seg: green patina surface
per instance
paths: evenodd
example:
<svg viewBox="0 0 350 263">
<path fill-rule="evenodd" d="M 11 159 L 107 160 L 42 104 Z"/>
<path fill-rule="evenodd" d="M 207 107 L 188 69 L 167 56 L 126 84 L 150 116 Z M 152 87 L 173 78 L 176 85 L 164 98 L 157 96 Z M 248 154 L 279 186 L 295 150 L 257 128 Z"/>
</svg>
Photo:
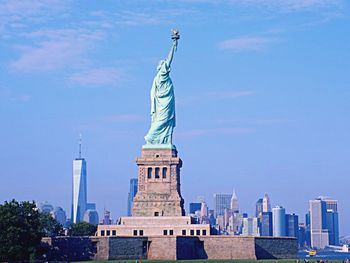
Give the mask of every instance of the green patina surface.
<svg viewBox="0 0 350 263">
<path fill-rule="evenodd" d="M 173 84 L 170 75 L 171 63 L 173 59 L 173 56 L 177 48 L 178 38 L 179 36 L 177 32 L 177 37 L 173 38 L 173 42 L 168 57 L 160 62 L 157 68 L 157 73 L 153 81 L 151 92 L 151 126 L 145 137 L 146 147 L 154 145 L 168 145 L 172 146 L 172 140 L 173 130 L 175 126 L 175 97 Z"/>
</svg>

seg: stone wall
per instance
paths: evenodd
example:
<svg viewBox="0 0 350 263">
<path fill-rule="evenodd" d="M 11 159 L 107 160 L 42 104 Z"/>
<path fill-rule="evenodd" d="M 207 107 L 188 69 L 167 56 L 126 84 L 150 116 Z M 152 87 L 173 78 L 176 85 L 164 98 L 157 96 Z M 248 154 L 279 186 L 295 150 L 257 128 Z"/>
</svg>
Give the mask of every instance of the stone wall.
<svg viewBox="0 0 350 263">
<path fill-rule="evenodd" d="M 42 242 L 46 244 L 47 255 L 46 260 L 53 261 L 79 261 L 95 259 L 101 260 L 118 259 L 134 259 L 138 258 L 154 260 L 175 260 L 206 259 L 212 260 L 249 259 L 274 259 L 297 258 L 297 240 L 293 238 L 259 237 L 221 236 L 201 236 L 197 237 L 181 236 L 160 236 L 156 237 L 66 237 L 44 238 Z"/>
<path fill-rule="evenodd" d="M 149 248 L 148 252 L 147 259 L 154 260 L 175 260 L 177 259 L 176 254 L 176 237 L 169 237 L 162 236 L 158 237 L 150 237 L 149 239 L 150 243 L 149 244 Z"/>
<path fill-rule="evenodd" d="M 146 259 L 147 255 L 148 238 L 147 237 L 141 238 L 143 237 L 109 237 L 111 238 L 106 238 L 108 239 L 109 247 L 109 254 L 108 259 L 134 259 L 139 258 Z"/>
<path fill-rule="evenodd" d="M 256 254 L 258 259 L 274 259 L 297 258 L 298 246 L 296 238 L 276 237 L 256 237 L 255 240 L 255 248 Z"/>
<path fill-rule="evenodd" d="M 56 237 L 54 238 L 43 238 L 42 241 L 43 244 L 42 249 L 45 250 L 45 256 L 46 260 L 51 261 L 78 261 L 89 260 L 93 259 L 97 253 L 97 248 L 95 243 L 92 238 L 88 237 Z"/>
<path fill-rule="evenodd" d="M 207 237 L 200 237 L 199 239 L 203 242 L 204 248 L 204 252 L 207 259 L 226 259 L 256 259 L 255 250 L 255 246 L 254 237 L 227 236 L 209 236 Z"/>
</svg>

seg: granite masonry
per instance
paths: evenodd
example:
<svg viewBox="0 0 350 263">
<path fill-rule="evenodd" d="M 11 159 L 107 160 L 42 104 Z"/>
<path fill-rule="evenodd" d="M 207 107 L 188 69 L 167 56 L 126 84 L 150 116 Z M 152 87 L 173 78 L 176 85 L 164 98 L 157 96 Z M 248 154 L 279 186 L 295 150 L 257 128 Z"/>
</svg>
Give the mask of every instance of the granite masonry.
<svg viewBox="0 0 350 263">
<path fill-rule="evenodd" d="M 49 246 L 46 259 L 50 261 L 59 260 L 73 261 L 80 260 L 102 260 L 125 259 L 135 259 L 140 258 L 154 260 L 182 260 L 201 259 L 218 260 L 241 259 L 274 259 L 297 258 L 297 242 L 295 238 L 283 237 L 279 238 L 273 237 L 256 237 L 222 236 L 190 237 L 176 236 L 157 236 L 152 237 L 86 237 L 82 238 L 68 237 L 45 238 L 43 241 Z"/>
<path fill-rule="evenodd" d="M 184 201 L 181 195 L 180 184 L 180 169 L 182 166 L 182 161 L 178 156 L 178 152 L 174 147 L 162 148 L 148 148 L 142 147 L 141 157 L 137 158 L 136 162 L 138 166 L 138 191 L 134 199 L 133 213 L 131 217 L 121 217 L 117 224 L 109 225 L 98 225 L 97 236 L 104 237 L 126 237 L 145 236 L 149 237 L 158 236 L 210 236 L 210 224 L 194 224 L 190 216 L 185 216 Z"/>
</svg>

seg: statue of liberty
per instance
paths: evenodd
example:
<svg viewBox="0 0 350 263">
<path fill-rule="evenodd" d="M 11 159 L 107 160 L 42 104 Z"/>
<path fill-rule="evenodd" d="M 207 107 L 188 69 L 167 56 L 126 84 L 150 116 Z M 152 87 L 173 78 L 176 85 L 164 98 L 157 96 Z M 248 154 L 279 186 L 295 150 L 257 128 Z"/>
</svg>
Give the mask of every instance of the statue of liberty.
<svg viewBox="0 0 350 263">
<path fill-rule="evenodd" d="M 157 73 L 153 81 L 151 92 L 151 126 L 145 137 L 146 143 L 143 148 L 174 147 L 172 144 L 172 136 L 175 125 L 175 100 L 173 83 L 169 75 L 171 63 L 173 59 L 173 56 L 177 48 L 178 39 L 180 38 L 178 31 L 174 29 L 172 31 L 172 38 L 173 42 L 168 56 L 165 60 L 161 60 L 157 68 Z"/>
</svg>

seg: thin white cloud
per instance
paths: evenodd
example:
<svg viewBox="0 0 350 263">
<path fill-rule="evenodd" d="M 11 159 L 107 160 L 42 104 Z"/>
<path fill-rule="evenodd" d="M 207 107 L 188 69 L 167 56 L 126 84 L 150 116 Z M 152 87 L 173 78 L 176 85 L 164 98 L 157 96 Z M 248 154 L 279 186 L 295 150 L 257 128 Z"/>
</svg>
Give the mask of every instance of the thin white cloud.
<svg viewBox="0 0 350 263">
<path fill-rule="evenodd" d="M 206 102 L 216 100 L 235 99 L 235 98 L 252 96 L 256 95 L 256 92 L 251 90 L 243 90 L 241 91 L 215 91 L 207 92 L 193 96 L 177 97 L 177 102 L 181 105 L 189 104 L 197 102 Z"/>
<path fill-rule="evenodd" d="M 226 40 L 219 43 L 219 48 L 222 49 L 229 50 L 237 52 L 248 51 L 257 51 L 261 50 L 266 47 L 271 43 L 275 41 L 276 41 L 276 39 L 271 37 L 265 37 L 255 36 L 251 37 L 247 36 L 242 36 L 244 37 L 240 37 Z"/>
<path fill-rule="evenodd" d="M 121 72 L 119 69 L 115 68 L 98 68 L 94 69 L 90 69 L 79 73 L 74 74 L 70 77 L 70 81 L 77 84 L 87 86 L 103 86 L 108 85 L 113 86 L 118 85 L 121 79 Z"/>
<path fill-rule="evenodd" d="M 223 124 L 232 124 L 255 125 L 268 125 L 290 123 L 296 121 L 288 118 L 284 118 L 280 117 L 282 118 L 262 118 L 254 119 L 256 118 L 246 119 L 221 119 L 217 120 L 218 123 Z"/>
<path fill-rule="evenodd" d="M 221 99 L 225 99 L 243 97 L 256 95 L 256 93 L 257 92 L 248 90 L 249 91 L 217 91 L 209 92 L 205 95 L 211 98 Z"/>
<path fill-rule="evenodd" d="M 252 133 L 256 130 L 249 128 L 218 128 L 212 129 L 208 128 L 210 129 L 197 129 L 193 130 L 183 131 L 176 132 L 176 136 L 183 137 L 191 137 L 210 136 L 223 135 L 242 134 Z"/>
<path fill-rule="evenodd" d="M 257 119 L 256 122 L 258 124 L 263 124 L 261 125 L 268 124 L 278 124 L 294 122 L 295 121 L 287 118 L 268 118 L 266 119 Z"/>
<path fill-rule="evenodd" d="M 73 41 L 69 41 L 53 42 L 55 41 L 45 42 L 41 43 L 39 47 L 35 48 L 27 47 L 21 47 L 22 54 L 21 54 L 20 58 L 15 61 L 11 64 L 12 68 L 18 71 L 23 71 L 27 72 L 36 71 L 47 71 L 63 67 L 64 65 L 72 63 L 83 51 L 85 49 L 80 44 L 76 43 L 72 40 Z"/>
<path fill-rule="evenodd" d="M 195 13 L 195 11 L 188 7 L 186 8 L 176 8 L 166 9 L 162 8 L 156 9 L 150 9 L 145 12 L 125 11 L 121 11 L 117 13 L 113 14 L 114 18 L 115 24 L 119 25 L 130 26 L 158 25 L 171 24 L 178 20 L 181 17 L 190 15 Z"/>
<path fill-rule="evenodd" d="M 97 42 L 104 39 L 104 34 L 100 31 L 84 29 L 58 29 L 54 30 L 41 30 L 23 34 L 23 36 L 33 41 L 35 44 L 17 47 L 21 53 L 20 57 L 11 63 L 12 68 L 18 71 L 31 72 L 40 72 L 58 69 L 68 65 L 69 66 L 78 65 L 84 62 L 82 55 L 92 48 Z"/>
<path fill-rule="evenodd" d="M 1 88 L 0 86 L 0 98 L 6 99 L 8 100 L 22 102 L 27 102 L 31 100 L 31 96 L 27 94 L 20 94 L 16 92 L 14 92 L 7 87 L 2 86 Z"/>
<path fill-rule="evenodd" d="M 281 1 L 277 0 L 232 0 L 232 3 L 237 3 L 247 5 L 258 6 L 272 10 L 276 11 L 280 11 L 287 12 L 294 11 L 309 10 L 327 7 L 331 7 L 338 6 L 344 1 L 340 0 L 285 0 Z"/>
<path fill-rule="evenodd" d="M 28 24 L 42 22 L 57 16 L 58 15 L 67 12 L 69 8 L 70 0 L 65 1 L 55 0 L 2 0 L 0 6 L 0 32 L 7 32 L 8 34 L 12 34 L 15 28 L 24 28 L 28 26 Z"/>
<path fill-rule="evenodd" d="M 334 7 L 338 7 L 345 3 L 345 0 L 228 0 L 230 1 L 224 0 L 181 0 L 188 4 L 213 4 L 217 5 L 221 4 L 226 5 L 233 5 L 248 6 L 257 8 L 261 8 L 273 11 L 298 11 L 314 9 L 318 10 L 320 8 Z"/>
<path fill-rule="evenodd" d="M 0 14 L 11 15 L 25 16 L 41 14 L 48 14 L 48 12 L 53 12 L 64 11 L 67 7 L 67 3 L 71 1 L 49 0 L 23 0 L 19 1 L 9 0 L 2 0 L 0 7 Z"/>
<path fill-rule="evenodd" d="M 123 114 L 119 115 L 113 115 L 104 117 L 104 120 L 108 122 L 140 122 L 145 120 L 145 118 L 143 116 L 135 114 Z"/>
</svg>

